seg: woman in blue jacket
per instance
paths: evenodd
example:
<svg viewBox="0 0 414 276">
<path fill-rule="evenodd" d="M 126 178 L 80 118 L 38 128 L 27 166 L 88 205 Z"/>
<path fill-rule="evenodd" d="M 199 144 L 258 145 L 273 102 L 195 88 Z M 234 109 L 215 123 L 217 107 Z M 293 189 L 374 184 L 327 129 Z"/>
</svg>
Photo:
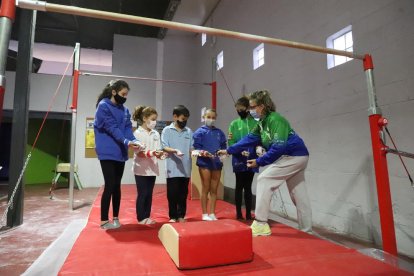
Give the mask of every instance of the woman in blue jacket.
<svg viewBox="0 0 414 276">
<path fill-rule="evenodd" d="M 275 111 L 275 106 L 269 95 L 269 91 L 257 91 L 249 95 L 250 115 L 255 118 L 259 119 L 259 123 L 249 135 L 227 149 L 219 152 L 221 154 L 232 154 L 240 152 L 247 146 L 256 146 L 260 144 L 268 151 L 257 159 L 252 159 L 247 161 L 247 167 L 253 168 L 261 166 L 267 166 L 265 170 L 259 175 L 257 182 L 255 220 L 251 225 L 253 236 L 264 235 L 262 236 L 271 235 L 271 231 L 267 222 L 269 214 L 272 195 L 273 191 L 279 188 L 282 183 L 286 182 L 291 198 L 297 209 L 297 213 L 299 229 L 306 232 L 310 232 L 312 228 L 312 219 L 311 208 L 305 184 L 304 172 L 307 166 L 309 155 L 308 151 L 303 141 L 294 131 L 287 120 Z"/>
<path fill-rule="evenodd" d="M 128 147 L 139 149 L 143 147 L 134 136 L 132 130 L 131 116 L 128 110 L 124 105 L 126 101 L 129 90 L 129 85 L 123 80 L 114 80 L 107 84 L 98 98 L 94 123 L 95 143 L 95 149 L 100 162 L 104 178 L 104 189 L 101 200 L 101 229 L 112 229 L 120 227 L 120 223 L 118 218 L 121 198 L 121 190 L 120 186 L 126 160 L 128 160 Z M 108 213 L 112 197 L 113 217 L 113 222 L 109 223 Z"/>
</svg>

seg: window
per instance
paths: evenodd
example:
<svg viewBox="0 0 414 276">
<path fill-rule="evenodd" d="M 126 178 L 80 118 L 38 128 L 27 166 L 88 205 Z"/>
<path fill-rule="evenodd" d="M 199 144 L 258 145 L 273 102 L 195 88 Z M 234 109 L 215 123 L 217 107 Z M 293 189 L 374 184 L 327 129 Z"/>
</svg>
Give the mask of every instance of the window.
<svg viewBox="0 0 414 276">
<path fill-rule="evenodd" d="M 204 46 L 206 42 L 207 38 L 207 35 L 204 33 L 202 33 L 201 38 L 201 45 Z"/>
<path fill-rule="evenodd" d="M 224 62 L 223 51 L 221 51 L 217 56 L 217 61 L 216 59 L 217 67 L 217 71 L 223 68 L 224 64 Z"/>
<path fill-rule="evenodd" d="M 261 66 L 264 65 L 264 45 L 263 43 L 259 45 L 253 50 L 253 69 L 255 70 Z"/>
<path fill-rule="evenodd" d="M 327 48 L 334 48 L 332 49 L 347 51 L 352 52 L 353 50 L 352 24 L 327 38 L 326 42 Z M 341 56 L 329 54 L 327 56 L 327 68 L 329 69 L 349 61 L 353 59 L 352 58 Z"/>
</svg>

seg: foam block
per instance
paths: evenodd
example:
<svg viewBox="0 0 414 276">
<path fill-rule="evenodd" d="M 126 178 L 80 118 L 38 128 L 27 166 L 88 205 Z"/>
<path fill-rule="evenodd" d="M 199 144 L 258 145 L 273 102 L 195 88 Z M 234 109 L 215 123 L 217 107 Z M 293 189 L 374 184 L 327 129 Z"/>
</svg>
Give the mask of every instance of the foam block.
<svg viewBox="0 0 414 276">
<path fill-rule="evenodd" d="M 160 228 L 158 236 L 165 248 L 176 265 L 180 269 L 191 269 L 237 263 L 248 262 L 253 259 L 252 240 L 252 235 L 250 227 L 236 220 L 223 219 L 215 221 L 204 221 L 181 223 L 165 224 Z"/>
</svg>

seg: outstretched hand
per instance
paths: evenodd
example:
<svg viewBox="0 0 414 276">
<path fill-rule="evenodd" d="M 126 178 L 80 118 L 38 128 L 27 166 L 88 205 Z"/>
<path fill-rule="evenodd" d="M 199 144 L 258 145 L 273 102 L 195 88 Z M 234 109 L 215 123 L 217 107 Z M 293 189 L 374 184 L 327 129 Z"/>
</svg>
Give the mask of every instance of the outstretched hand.
<svg viewBox="0 0 414 276">
<path fill-rule="evenodd" d="M 247 167 L 250 168 L 254 168 L 258 167 L 258 165 L 256 161 L 256 159 L 250 159 L 252 160 L 247 160 Z"/>
<path fill-rule="evenodd" d="M 222 150 L 218 150 L 216 153 L 218 156 L 223 155 L 228 155 L 228 154 L 227 150 L 223 149 Z"/>
</svg>

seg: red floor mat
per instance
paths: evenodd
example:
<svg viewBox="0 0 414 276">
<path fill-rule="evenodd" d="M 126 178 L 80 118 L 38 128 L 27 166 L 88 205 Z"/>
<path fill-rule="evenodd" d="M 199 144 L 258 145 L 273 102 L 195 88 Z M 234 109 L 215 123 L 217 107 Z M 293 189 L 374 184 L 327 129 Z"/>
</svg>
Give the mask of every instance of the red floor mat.
<svg viewBox="0 0 414 276">
<path fill-rule="evenodd" d="M 136 191 L 135 185 L 122 185 L 122 195 L 120 219 L 122 225 L 120 229 L 104 231 L 99 228 L 100 216 L 100 193 L 95 201 L 87 224 L 74 245 L 59 274 L 64 275 L 191 275 L 199 274 L 208 275 L 354 275 L 412 275 L 394 267 L 363 255 L 354 250 L 343 247 L 307 234 L 282 224 L 276 223 L 271 224 L 273 234 L 269 237 L 257 237 L 253 239 L 254 260 L 249 263 L 231 265 L 191 270 L 178 270 L 161 243 L 158 238 L 158 231 L 162 224 L 168 222 L 168 210 L 165 185 L 157 185 L 154 191 L 152 211 L 151 217 L 159 223 L 154 226 L 138 225 L 136 221 L 135 207 Z M 235 218 L 235 206 L 219 200 L 217 206 L 217 218 Z M 201 220 L 201 208 L 199 200 L 189 201 L 187 216 L 189 222 Z"/>
</svg>

